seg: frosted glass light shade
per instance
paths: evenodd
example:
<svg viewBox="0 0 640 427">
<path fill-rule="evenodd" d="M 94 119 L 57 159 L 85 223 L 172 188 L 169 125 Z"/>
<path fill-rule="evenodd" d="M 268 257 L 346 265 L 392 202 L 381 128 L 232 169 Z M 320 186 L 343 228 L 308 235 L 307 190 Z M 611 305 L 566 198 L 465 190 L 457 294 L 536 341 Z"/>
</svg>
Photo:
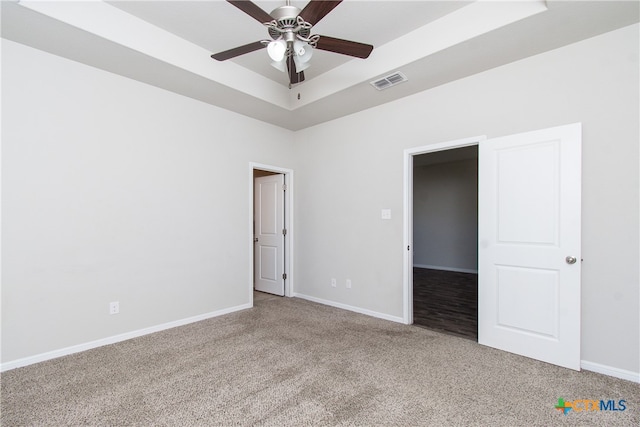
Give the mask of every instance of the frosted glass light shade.
<svg viewBox="0 0 640 427">
<path fill-rule="evenodd" d="M 287 46 L 286 42 L 283 40 L 276 40 L 269 43 L 267 47 L 267 52 L 271 59 L 276 62 L 282 61 L 286 52 Z"/>
<path fill-rule="evenodd" d="M 285 72 L 287 71 L 286 62 L 284 59 L 280 61 L 273 61 L 271 64 L 272 66 L 280 71 Z"/>
<path fill-rule="evenodd" d="M 310 62 L 302 62 L 301 57 L 300 57 L 296 55 L 293 59 L 296 67 L 296 71 L 297 73 L 301 72 L 305 70 L 311 65 Z"/>
<path fill-rule="evenodd" d="M 293 45 L 295 56 L 295 58 L 298 58 L 298 61 L 296 61 L 296 66 L 299 60 L 300 63 L 307 63 L 311 58 L 313 54 L 313 50 L 312 46 L 305 42 L 299 41 L 301 40 L 296 40 Z"/>
</svg>

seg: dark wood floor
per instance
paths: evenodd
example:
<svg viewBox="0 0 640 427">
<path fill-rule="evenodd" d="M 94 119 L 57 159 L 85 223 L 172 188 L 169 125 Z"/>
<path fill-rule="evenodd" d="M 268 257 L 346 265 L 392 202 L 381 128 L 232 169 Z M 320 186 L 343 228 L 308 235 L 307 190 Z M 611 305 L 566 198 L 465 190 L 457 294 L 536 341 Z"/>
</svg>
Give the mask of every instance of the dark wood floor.
<svg viewBox="0 0 640 427">
<path fill-rule="evenodd" d="M 477 341 L 477 282 L 477 274 L 464 273 L 418 268 L 414 267 L 413 274 L 413 292 L 414 324 L 447 333 L 471 339 Z"/>
</svg>

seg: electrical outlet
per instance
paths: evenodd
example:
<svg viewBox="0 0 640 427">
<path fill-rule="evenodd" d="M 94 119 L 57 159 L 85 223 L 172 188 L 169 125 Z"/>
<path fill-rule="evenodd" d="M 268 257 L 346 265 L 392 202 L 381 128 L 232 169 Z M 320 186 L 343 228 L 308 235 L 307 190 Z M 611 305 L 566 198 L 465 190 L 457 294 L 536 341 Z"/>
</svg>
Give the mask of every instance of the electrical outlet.
<svg viewBox="0 0 640 427">
<path fill-rule="evenodd" d="M 111 315 L 120 313 L 119 312 L 119 302 L 111 302 L 109 306 L 109 312 Z"/>
<path fill-rule="evenodd" d="M 352 287 L 352 283 L 351 279 L 347 279 L 346 282 L 346 288 L 349 289 Z"/>
<path fill-rule="evenodd" d="M 337 288 L 337 280 L 334 278 L 332 278 L 331 281 L 331 286 L 335 288 L 336 286 Z"/>
</svg>

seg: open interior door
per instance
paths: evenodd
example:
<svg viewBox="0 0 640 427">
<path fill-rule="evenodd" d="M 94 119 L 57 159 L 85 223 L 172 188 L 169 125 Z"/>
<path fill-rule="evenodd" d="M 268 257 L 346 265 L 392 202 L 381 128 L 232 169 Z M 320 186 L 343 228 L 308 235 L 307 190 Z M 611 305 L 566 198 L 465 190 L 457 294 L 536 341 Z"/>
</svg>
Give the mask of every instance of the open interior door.
<svg viewBox="0 0 640 427">
<path fill-rule="evenodd" d="M 255 178 L 254 185 L 254 219 L 255 223 L 254 246 L 254 286 L 256 290 L 284 296 L 285 271 L 284 266 L 284 245 L 285 241 L 284 228 L 284 174 L 276 174 L 263 177 Z"/>
<path fill-rule="evenodd" d="M 479 264 L 478 341 L 482 344 L 576 370 L 580 369 L 581 173 L 581 124 L 574 124 L 482 141 L 479 145 Z"/>
</svg>

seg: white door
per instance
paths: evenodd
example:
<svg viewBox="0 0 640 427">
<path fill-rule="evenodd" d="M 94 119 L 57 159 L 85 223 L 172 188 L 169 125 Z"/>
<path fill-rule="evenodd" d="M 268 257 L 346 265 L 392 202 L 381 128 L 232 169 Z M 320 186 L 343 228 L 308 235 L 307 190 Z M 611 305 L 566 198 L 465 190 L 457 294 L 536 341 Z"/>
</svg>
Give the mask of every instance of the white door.
<svg viewBox="0 0 640 427">
<path fill-rule="evenodd" d="M 254 246 L 254 286 L 256 290 L 283 296 L 285 279 L 284 256 L 284 174 L 279 174 L 255 178 L 254 185 L 254 219 L 255 223 Z"/>
<path fill-rule="evenodd" d="M 479 145 L 479 257 L 478 341 L 482 344 L 576 370 L 580 369 L 581 173 L 581 124 L 563 126 L 483 141 Z"/>
</svg>

